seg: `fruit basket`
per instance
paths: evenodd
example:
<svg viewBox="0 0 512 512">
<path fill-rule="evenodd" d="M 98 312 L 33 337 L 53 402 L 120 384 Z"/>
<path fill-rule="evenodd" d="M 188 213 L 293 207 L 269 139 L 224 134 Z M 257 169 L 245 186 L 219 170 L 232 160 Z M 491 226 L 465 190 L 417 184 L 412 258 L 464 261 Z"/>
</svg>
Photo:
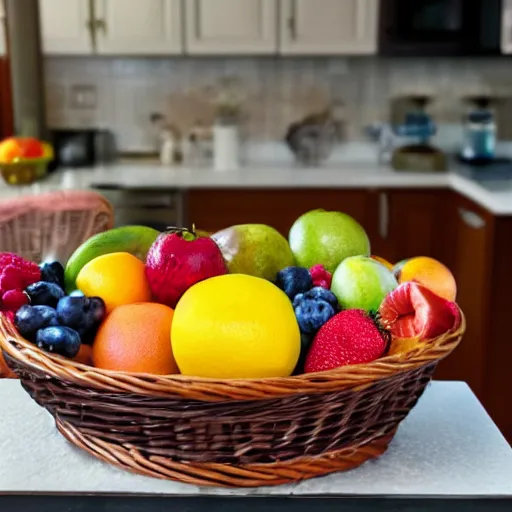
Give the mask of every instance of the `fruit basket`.
<svg viewBox="0 0 512 512">
<path fill-rule="evenodd" d="M 4 163 L 0 164 L 1 173 L 5 182 L 10 185 L 23 185 L 30 184 L 43 177 L 46 175 L 48 165 L 52 158 L 38 158 L 36 159 L 21 160 L 11 163 Z"/>
<path fill-rule="evenodd" d="M 0 345 L 7 363 L 19 375 L 23 387 L 38 404 L 46 408 L 55 419 L 58 430 L 72 443 L 104 461 L 144 475 L 199 485 L 250 487 L 282 484 L 354 468 L 385 452 L 400 423 L 414 406 L 429 382 L 438 362 L 449 354 L 459 343 L 465 328 L 464 318 L 456 331 L 447 333 L 408 352 L 386 357 L 365 365 L 355 365 L 329 371 L 286 378 L 225 380 L 194 378 L 177 375 L 161 376 L 115 372 L 93 368 L 42 351 L 22 338 L 6 317 L 0 318 Z"/>
<path fill-rule="evenodd" d="M 419 400 L 440 361 L 458 345 L 465 329 L 465 317 L 456 303 L 456 279 L 442 263 L 427 257 L 409 258 L 393 265 L 370 253 L 368 236 L 356 221 L 344 213 L 319 211 L 306 212 L 292 227 L 288 241 L 272 227 L 264 225 L 237 225 L 207 236 L 198 236 L 194 229 L 172 228 L 161 233 L 145 226 L 124 226 L 98 233 L 79 246 L 68 259 L 65 268 L 58 261 L 37 264 L 10 253 L 0 253 L 0 283 L 2 295 L 0 321 L 0 351 L 28 394 L 54 417 L 57 429 L 72 443 L 103 461 L 143 475 L 198 485 L 245 487 L 278 485 L 354 468 L 385 453 L 399 425 Z M 304 222 L 311 227 L 304 236 Z"/>
</svg>

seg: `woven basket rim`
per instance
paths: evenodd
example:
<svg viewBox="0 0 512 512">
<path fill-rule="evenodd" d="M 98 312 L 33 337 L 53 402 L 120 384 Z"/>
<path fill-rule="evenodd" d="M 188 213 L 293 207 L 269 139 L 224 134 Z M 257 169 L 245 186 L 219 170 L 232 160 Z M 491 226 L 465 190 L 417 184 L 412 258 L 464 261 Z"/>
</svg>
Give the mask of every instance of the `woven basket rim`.
<svg viewBox="0 0 512 512">
<path fill-rule="evenodd" d="M 21 336 L 13 324 L 5 315 L 0 313 L 0 350 L 15 360 L 20 360 L 33 369 L 42 371 L 52 377 L 78 384 L 99 388 L 105 391 L 130 391 L 153 395 L 174 393 L 190 397 L 189 391 L 195 387 L 197 392 L 192 394 L 203 400 L 217 401 L 220 397 L 240 399 L 245 398 L 267 398 L 307 392 L 324 392 L 339 388 L 339 383 L 350 384 L 355 387 L 367 385 L 373 382 L 441 360 L 451 353 L 459 343 L 466 329 L 466 319 L 460 307 L 461 321 L 457 329 L 446 332 L 434 339 L 422 341 L 412 350 L 385 356 L 369 363 L 349 365 L 332 370 L 302 374 L 286 377 L 262 378 L 243 378 L 225 379 L 188 376 L 179 374 L 161 375 L 143 373 L 108 370 L 85 365 L 64 357 L 44 351 Z M 256 393 L 246 392 L 252 388 L 260 390 Z M 227 388 L 239 391 L 233 393 L 227 392 Z"/>
</svg>

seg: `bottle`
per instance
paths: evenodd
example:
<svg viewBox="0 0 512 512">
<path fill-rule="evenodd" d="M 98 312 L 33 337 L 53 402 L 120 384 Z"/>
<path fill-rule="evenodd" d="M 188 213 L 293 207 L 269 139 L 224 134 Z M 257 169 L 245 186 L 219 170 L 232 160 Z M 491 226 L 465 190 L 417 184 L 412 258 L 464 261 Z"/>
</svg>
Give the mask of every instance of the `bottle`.
<svg viewBox="0 0 512 512">
<path fill-rule="evenodd" d="M 489 161 L 495 158 L 496 140 L 496 125 L 493 113 L 490 108 L 490 98 L 482 97 L 475 97 L 468 100 L 474 105 L 471 111 L 467 114 L 465 123 L 464 140 L 462 151 L 462 158 L 467 162 Z"/>
<path fill-rule="evenodd" d="M 214 170 L 220 171 L 238 170 L 240 163 L 240 149 L 239 130 L 237 124 L 226 124 L 216 123 L 213 128 L 213 156 Z"/>
<path fill-rule="evenodd" d="M 163 131 L 161 134 L 160 157 L 160 163 L 163 165 L 173 165 L 174 161 L 175 149 L 175 143 L 174 138 L 171 132 L 167 131 Z"/>
</svg>

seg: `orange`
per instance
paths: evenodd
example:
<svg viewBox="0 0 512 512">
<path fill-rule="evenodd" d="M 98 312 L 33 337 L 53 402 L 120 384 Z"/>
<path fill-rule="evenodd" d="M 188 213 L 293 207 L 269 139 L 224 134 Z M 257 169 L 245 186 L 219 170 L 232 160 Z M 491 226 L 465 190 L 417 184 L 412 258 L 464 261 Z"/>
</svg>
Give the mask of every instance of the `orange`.
<svg viewBox="0 0 512 512">
<path fill-rule="evenodd" d="M 415 257 L 410 259 L 405 262 L 399 271 L 398 279 L 399 283 L 410 281 L 418 282 L 438 295 L 450 301 L 455 301 L 457 290 L 456 282 L 454 277 L 450 270 L 443 264 L 435 259 L 423 256 L 421 257 Z"/>
<path fill-rule="evenodd" d="M 74 358 L 73 360 L 78 363 L 91 366 L 92 364 L 92 348 L 90 345 L 82 344 L 78 353 Z"/>
<path fill-rule="evenodd" d="M 88 262 L 80 271 L 76 280 L 77 288 L 87 296 L 98 296 L 102 298 L 106 305 L 107 314 L 119 306 L 139 302 L 147 302 L 151 300 L 151 292 L 145 274 L 145 264 L 131 254 L 124 252 L 118 252 L 103 255 L 95 258 Z"/>
<path fill-rule="evenodd" d="M 0 144 L 0 161 L 9 163 L 18 158 L 38 158 L 44 155 L 44 147 L 37 139 L 29 137 L 11 137 L 3 140 Z"/>
<path fill-rule="evenodd" d="M 388 270 L 392 271 L 393 270 L 393 266 L 390 262 L 383 258 L 379 256 L 375 255 L 371 255 L 371 258 L 385 266 Z"/>
<path fill-rule="evenodd" d="M 170 338 L 170 334 L 174 311 L 166 305 L 147 302 L 120 306 L 109 315 L 100 327 L 94 341 L 92 357 L 94 366 L 109 370 L 157 374 L 163 375 L 179 373 L 173 354 Z"/>
</svg>

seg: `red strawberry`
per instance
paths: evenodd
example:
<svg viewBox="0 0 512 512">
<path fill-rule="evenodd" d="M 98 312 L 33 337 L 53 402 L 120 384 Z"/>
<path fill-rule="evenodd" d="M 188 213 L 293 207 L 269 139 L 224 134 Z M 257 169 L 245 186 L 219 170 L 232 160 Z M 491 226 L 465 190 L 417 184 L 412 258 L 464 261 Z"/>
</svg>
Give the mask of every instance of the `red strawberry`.
<svg viewBox="0 0 512 512">
<path fill-rule="evenodd" d="M 186 290 L 199 281 L 227 273 L 227 268 L 220 249 L 210 237 L 197 237 L 195 233 L 184 229 L 173 228 L 159 236 L 148 251 L 146 262 L 146 275 L 153 295 L 156 300 L 173 308 Z"/>
<path fill-rule="evenodd" d="M 390 330 L 394 338 L 412 338 L 431 339 L 459 326 L 461 319 L 460 311 L 456 304 L 440 297 L 429 289 L 418 283 L 411 281 L 402 284 L 386 296 L 379 309 L 380 320 L 383 325 Z"/>
<path fill-rule="evenodd" d="M 356 309 L 342 311 L 326 322 L 319 330 L 306 357 L 305 368 L 306 373 L 329 370 L 347 365 L 366 363 L 373 361 L 383 355 L 388 345 L 388 336 L 364 310 Z"/>
<path fill-rule="evenodd" d="M 320 264 L 312 266 L 309 270 L 313 283 L 313 287 L 322 287 L 329 290 L 331 285 L 332 279 L 332 274 L 326 270 L 324 266 Z"/>
</svg>

